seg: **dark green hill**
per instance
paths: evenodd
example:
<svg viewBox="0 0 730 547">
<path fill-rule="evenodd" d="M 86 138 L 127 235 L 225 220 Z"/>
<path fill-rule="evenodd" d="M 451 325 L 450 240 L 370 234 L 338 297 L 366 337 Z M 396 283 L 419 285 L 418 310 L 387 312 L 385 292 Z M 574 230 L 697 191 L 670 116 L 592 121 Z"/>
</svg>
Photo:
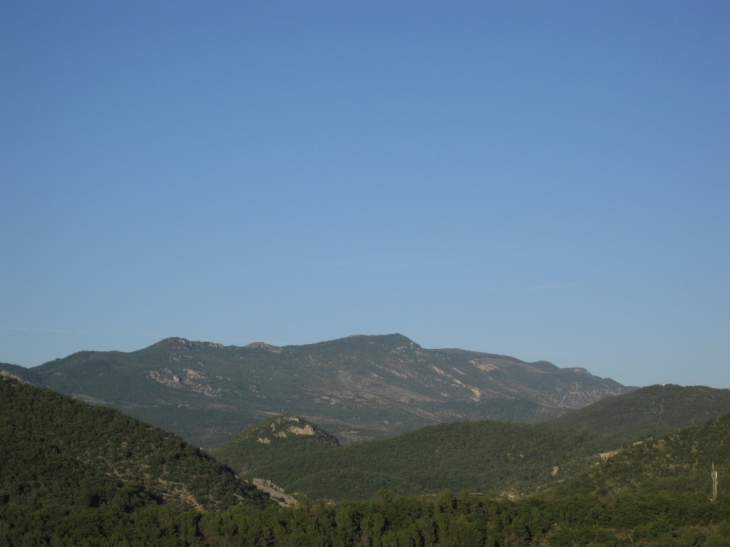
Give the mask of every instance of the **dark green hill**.
<svg viewBox="0 0 730 547">
<path fill-rule="evenodd" d="M 40 384 L 42 381 L 42 376 L 36 373 L 33 369 L 29 369 L 16 365 L 5 363 L 0 363 L 0 377 L 8 377 L 24 382 L 28 382 L 36 384 Z"/>
<path fill-rule="evenodd" d="M 289 415 L 280 415 L 268 419 L 242 431 L 213 452 L 214 456 L 240 474 L 250 474 L 262 467 L 283 459 L 297 455 L 338 447 L 339 443 L 337 439 L 316 425 L 309 422 L 303 418 Z"/>
<path fill-rule="evenodd" d="M 624 394 L 602 400 L 545 423 L 562 428 L 571 428 L 601 433 L 621 435 L 638 439 L 651 436 L 658 436 L 687 427 L 698 425 L 730 411 L 730 389 L 715 389 L 703 386 L 684 387 L 676 385 L 667 384 L 649 386 Z"/>
<path fill-rule="evenodd" d="M 263 505 L 267 503 L 266 496 L 250 485 L 240 480 L 232 471 L 199 449 L 189 445 L 180 438 L 109 408 L 95 407 L 49 390 L 3 378 L 0 383 L 0 504 L 7 506 L 33 507 L 64 506 L 98 507 L 117 504 L 122 507 L 164 503 L 200 510 L 229 507 L 243 502 Z"/>
<path fill-rule="evenodd" d="M 454 349 L 425 349 L 400 334 L 382 336 L 355 336 L 309 345 L 276 347 L 260 342 L 241 347 L 171 338 L 132 353 L 83 351 L 28 370 L 32 382 L 95 404 L 112 406 L 138 418 L 178 434 L 190 442 L 209 449 L 219 446 L 239 431 L 273 414 L 294 414 L 322 425 L 345 444 L 390 436 L 435 423 L 467 420 L 492 419 L 536 423 L 628 390 L 610 379 L 597 378 L 583 369 L 563 369 L 544 361 L 527 363 L 511 357 Z"/>
<path fill-rule="evenodd" d="M 270 480 L 290 493 L 301 492 L 312 498 L 335 499 L 364 499 L 372 497 L 379 489 L 388 489 L 400 495 L 417 495 L 435 493 L 445 489 L 464 490 L 501 495 L 522 495 L 545 488 L 585 470 L 596 462 L 599 454 L 622 446 L 622 439 L 572 430 L 557 430 L 537 425 L 487 421 L 441 424 L 406 433 L 391 439 L 371 441 L 351 446 L 295 454 L 273 462 L 243 476 L 250 479 L 255 477 Z"/>
<path fill-rule="evenodd" d="M 705 493 L 710 496 L 712 484 L 710 475 L 713 463 L 718 471 L 720 483 L 726 485 L 730 474 L 730 412 L 703 425 L 684 429 L 661 437 L 640 442 L 620 451 L 557 492 L 564 494 L 589 493 L 601 495 L 630 492 L 628 493 L 652 494 L 661 492 L 680 493 Z M 728 492 L 726 486 L 720 488 L 720 495 Z"/>
</svg>

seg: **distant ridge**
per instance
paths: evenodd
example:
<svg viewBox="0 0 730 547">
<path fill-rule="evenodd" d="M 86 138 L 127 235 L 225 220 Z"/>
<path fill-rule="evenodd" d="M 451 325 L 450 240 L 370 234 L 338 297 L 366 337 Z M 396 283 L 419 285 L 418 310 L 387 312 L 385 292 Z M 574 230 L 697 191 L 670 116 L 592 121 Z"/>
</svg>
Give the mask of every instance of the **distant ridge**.
<svg viewBox="0 0 730 547">
<path fill-rule="evenodd" d="M 39 384 L 42 382 L 42 377 L 30 369 L 16 365 L 5 363 L 0 363 L 0 377 L 12 378 L 24 382 Z"/>
<path fill-rule="evenodd" d="M 624 394 L 598 401 L 590 405 L 545 423 L 558 427 L 579 429 L 600 433 L 605 433 L 637 438 L 661 435 L 687 427 L 698 425 L 730 411 L 730 389 L 716 389 L 704 386 L 691 386 L 685 387 L 669 384 L 649 386 Z"/>
<path fill-rule="evenodd" d="M 273 414 L 293 414 L 323 426 L 345 444 L 394 435 L 431 424 L 459 420 L 491 419 L 534 423 L 552 418 L 609 396 L 630 391 L 613 380 L 596 377 L 580 369 L 562 369 L 546 361 L 528 363 L 512 357 L 457 349 L 426 349 L 401 334 L 374 336 L 359 335 L 301 346 L 274 346 L 260 341 L 241 347 L 171 337 L 133 353 L 84 351 L 26 370 L 25 380 L 97 404 L 112 406 L 181 436 L 190 442 L 212 450 L 241 430 Z"/>
</svg>

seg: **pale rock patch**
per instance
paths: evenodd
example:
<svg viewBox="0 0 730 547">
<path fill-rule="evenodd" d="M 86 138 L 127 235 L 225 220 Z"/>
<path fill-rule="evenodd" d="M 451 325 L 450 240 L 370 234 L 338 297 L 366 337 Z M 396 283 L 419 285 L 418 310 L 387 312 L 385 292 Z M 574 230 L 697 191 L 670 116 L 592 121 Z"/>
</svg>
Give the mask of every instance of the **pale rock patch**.
<svg viewBox="0 0 730 547">
<path fill-rule="evenodd" d="M 281 506 L 284 507 L 295 504 L 297 500 L 293 497 L 285 493 L 285 491 L 269 480 L 258 478 L 254 478 L 253 483 L 257 488 L 265 492 L 277 503 Z"/>
</svg>

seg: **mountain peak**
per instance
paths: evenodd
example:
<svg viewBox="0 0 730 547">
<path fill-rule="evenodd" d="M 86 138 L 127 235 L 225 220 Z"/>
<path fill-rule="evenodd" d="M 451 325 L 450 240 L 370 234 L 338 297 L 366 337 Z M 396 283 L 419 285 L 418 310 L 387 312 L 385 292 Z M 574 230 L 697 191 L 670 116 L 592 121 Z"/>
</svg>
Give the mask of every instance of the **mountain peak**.
<svg viewBox="0 0 730 547">
<path fill-rule="evenodd" d="M 265 342 L 253 342 L 243 347 L 253 349 L 260 349 L 275 353 L 281 353 L 282 349 L 281 347 L 272 345 Z"/>
<path fill-rule="evenodd" d="M 203 341 L 192 341 L 179 337 L 168 337 L 153 345 L 145 349 L 157 348 L 164 349 L 173 349 L 192 350 L 206 348 L 222 348 L 227 347 L 223 344 Z"/>
<path fill-rule="evenodd" d="M 339 445 L 338 440 L 318 426 L 302 417 L 288 414 L 282 414 L 267 419 L 240 432 L 234 439 L 248 439 L 256 437 L 256 442 L 263 444 L 270 444 L 273 442 L 284 442 L 281 440 L 299 437 L 311 437 L 326 444 Z"/>
</svg>

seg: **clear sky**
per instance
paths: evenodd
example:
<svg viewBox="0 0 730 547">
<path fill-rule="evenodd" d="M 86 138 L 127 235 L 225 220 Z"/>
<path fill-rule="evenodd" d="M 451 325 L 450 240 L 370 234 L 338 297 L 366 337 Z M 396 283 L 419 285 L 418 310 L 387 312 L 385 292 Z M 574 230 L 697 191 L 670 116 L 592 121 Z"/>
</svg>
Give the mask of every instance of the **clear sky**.
<svg viewBox="0 0 730 547">
<path fill-rule="evenodd" d="M 625 384 L 680 383 L 730 388 L 730 7 L 727 1 L 463 2 L 349 1 L 317 2 L 40 2 L 12 0 L 0 3 L 0 361 L 31 366 L 81 350 L 136 350 L 169 336 L 241 345 L 260 340 L 279 345 L 312 343 L 353 334 L 402 333 L 427 348 L 458 347 L 582 367 Z"/>
</svg>

